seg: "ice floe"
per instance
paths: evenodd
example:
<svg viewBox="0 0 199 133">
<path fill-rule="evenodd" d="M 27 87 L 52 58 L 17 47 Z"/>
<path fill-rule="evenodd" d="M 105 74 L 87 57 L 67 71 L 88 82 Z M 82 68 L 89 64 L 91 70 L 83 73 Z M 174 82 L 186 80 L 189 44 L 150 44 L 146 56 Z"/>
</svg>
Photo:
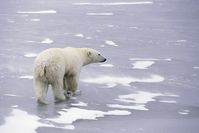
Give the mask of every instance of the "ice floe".
<svg viewBox="0 0 199 133">
<path fill-rule="evenodd" d="M 6 118 L 4 124 L 0 126 L 0 132 L 11 133 L 15 133 L 16 131 L 22 133 L 37 133 L 36 129 L 40 127 L 55 127 L 53 124 L 47 123 L 49 124 L 42 123 L 38 120 L 41 120 L 41 118 L 35 115 L 28 114 L 27 112 L 19 109 L 14 108 L 11 113 L 11 115 Z M 71 126 L 66 126 L 68 125 L 61 127 L 56 127 L 57 128 L 70 129 L 74 129 L 74 127 L 70 125 Z"/>
<path fill-rule="evenodd" d="M 153 4 L 153 2 L 151 1 L 142 1 L 138 2 L 119 2 L 105 3 L 73 3 L 73 5 L 85 5 L 100 6 L 114 6 L 129 5 L 134 5 L 149 4 Z"/>
<path fill-rule="evenodd" d="M 37 54 L 35 53 L 28 53 L 24 55 L 25 57 L 32 58 L 37 57 Z"/>
<path fill-rule="evenodd" d="M 118 45 L 114 42 L 109 40 L 105 40 L 105 42 L 108 46 L 109 45 L 117 47 Z"/>
<path fill-rule="evenodd" d="M 145 110 L 145 111 L 149 110 L 146 106 L 147 103 L 154 101 L 156 101 L 156 99 L 154 98 L 161 96 L 174 97 L 178 97 L 178 95 L 169 94 L 157 93 L 148 92 L 142 91 L 138 91 L 138 92 L 131 94 L 123 95 L 119 95 L 117 99 L 114 100 L 121 102 L 126 104 L 125 105 L 117 104 L 107 104 L 108 107 L 122 109 L 128 109 L 141 110 Z"/>
<path fill-rule="evenodd" d="M 29 80 L 33 79 L 33 76 L 31 75 L 23 75 L 25 76 L 20 76 L 17 78 L 24 79 L 29 79 Z"/>
<path fill-rule="evenodd" d="M 54 41 L 49 38 L 44 38 L 41 42 L 41 43 L 46 44 L 50 44 L 54 42 Z"/>
<path fill-rule="evenodd" d="M 16 13 L 23 14 L 53 14 L 57 12 L 54 10 L 43 10 L 41 11 L 19 11 Z"/>
<path fill-rule="evenodd" d="M 163 77 L 159 75 L 151 75 L 148 77 L 141 78 L 129 77 L 122 77 L 112 76 L 108 76 L 104 75 L 104 76 L 95 77 L 85 78 L 81 80 L 83 82 L 97 84 L 102 85 L 106 85 L 107 88 L 111 88 L 117 86 L 117 85 L 130 86 L 130 83 L 136 82 L 149 83 L 155 83 L 164 81 L 164 77 Z"/>
<path fill-rule="evenodd" d="M 149 67 L 155 63 L 154 61 L 137 61 L 134 63 L 132 63 L 133 67 L 133 69 L 148 69 L 148 67 Z"/>
<path fill-rule="evenodd" d="M 58 112 L 60 116 L 59 116 L 56 118 L 48 118 L 47 120 L 57 123 L 62 124 L 71 124 L 76 121 L 79 120 L 97 120 L 97 118 L 106 116 L 107 115 L 116 115 L 120 116 L 125 115 L 130 115 L 131 113 L 131 112 L 124 110 L 113 110 L 105 112 L 103 111 L 95 110 L 91 110 L 76 108 L 72 108 L 68 109 L 64 109 Z"/>
<path fill-rule="evenodd" d="M 113 14 L 114 13 L 109 13 L 105 12 L 107 13 L 86 13 L 86 15 L 91 16 L 112 16 Z"/>
</svg>

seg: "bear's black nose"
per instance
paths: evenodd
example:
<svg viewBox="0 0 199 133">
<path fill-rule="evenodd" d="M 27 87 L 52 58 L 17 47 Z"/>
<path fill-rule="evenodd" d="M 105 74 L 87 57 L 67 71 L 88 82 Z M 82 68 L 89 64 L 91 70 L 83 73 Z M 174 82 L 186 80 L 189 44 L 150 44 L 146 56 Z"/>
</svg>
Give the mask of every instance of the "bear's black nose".
<svg viewBox="0 0 199 133">
<path fill-rule="evenodd" d="M 108 59 L 105 58 L 103 62 L 104 62 Z"/>
</svg>

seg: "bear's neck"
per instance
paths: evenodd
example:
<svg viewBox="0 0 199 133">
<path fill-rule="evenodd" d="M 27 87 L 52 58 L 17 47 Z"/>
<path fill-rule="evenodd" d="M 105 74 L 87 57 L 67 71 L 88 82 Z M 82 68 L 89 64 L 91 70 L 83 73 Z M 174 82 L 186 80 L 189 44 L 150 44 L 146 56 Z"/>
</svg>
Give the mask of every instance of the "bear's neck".
<svg viewBox="0 0 199 133">
<path fill-rule="evenodd" d="M 87 55 L 83 55 L 84 59 L 83 60 L 83 66 L 85 66 L 92 63 L 91 59 L 89 59 Z"/>
<path fill-rule="evenodd" d="M 84 66 L 92 63 L 92 60 L 88 57 L 87 52 L 85 48 L 80 48 L 81 52 L 82 55 L 81 55 L 83 59 L 82 62 L 82 66 Z"/>
</svg>

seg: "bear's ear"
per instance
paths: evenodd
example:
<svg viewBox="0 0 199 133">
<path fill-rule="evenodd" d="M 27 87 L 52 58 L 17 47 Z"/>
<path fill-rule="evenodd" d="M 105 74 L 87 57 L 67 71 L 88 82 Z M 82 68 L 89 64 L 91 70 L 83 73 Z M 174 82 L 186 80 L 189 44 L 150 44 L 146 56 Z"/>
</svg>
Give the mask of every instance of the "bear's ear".
<svg viewBox="0 0 199 133">
<path fill-rule="evenodd" d="M 91 52 L 89 50 L 87 53 L 88 58 L 89 57 L 91 56 Z"/>
</svg>

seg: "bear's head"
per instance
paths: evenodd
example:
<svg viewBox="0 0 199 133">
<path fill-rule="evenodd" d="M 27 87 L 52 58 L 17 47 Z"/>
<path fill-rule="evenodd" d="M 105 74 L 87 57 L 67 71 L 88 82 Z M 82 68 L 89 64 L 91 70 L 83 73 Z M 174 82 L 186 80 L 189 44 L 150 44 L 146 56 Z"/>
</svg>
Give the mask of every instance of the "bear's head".
<svg viewBox="0 0 199 133">
<path fill-rule="evenodd" d="M 86 55 L 87 61 L 88 62 L 84 64 L 88 64 L 93 63 L 105 62 L 106 60 L 106 58 L 101 55 L 100 52 L 97 51 L 93 49 L 89 48 L 84 48 L 85 53 Z"/>
</svg>

